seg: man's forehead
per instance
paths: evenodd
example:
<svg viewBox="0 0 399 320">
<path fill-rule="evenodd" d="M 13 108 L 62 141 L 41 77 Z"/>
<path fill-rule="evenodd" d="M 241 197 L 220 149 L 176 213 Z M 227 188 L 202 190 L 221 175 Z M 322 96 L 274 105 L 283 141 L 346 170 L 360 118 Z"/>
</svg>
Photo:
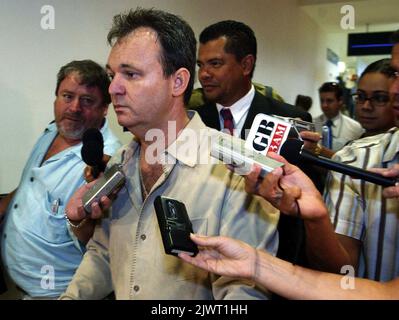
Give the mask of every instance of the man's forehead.
<svg viewBox="0 0 399 320">
<path fill-rule="evenodd" d="M 77 90 L 86 92 L 88 94 L 95 94 L 93 95 L 101 94 L 98 86 L 94 84 L 88 85 L 90 84 L 84 83 L 83 82 L 83 77 L 77 72 L 73 72 L 69 74 L 68 74 L 62 82 L 61 82 L 59 90 L 66 91 L 75 91 Z"/>
<path fill-rule="evenodd" d="M 133 40 L 141 39 L 146 40 L 157 43 L 158 41 L 158 36 L 157 32 L 153 29 L 148 27 L 138 27 L 140 28 L 135 29 L 131 32 L 125 36 L 119 39 L 115 44 L 115 46 L 118 45 L 125 44 L 130 42 Z"/>
</svg>

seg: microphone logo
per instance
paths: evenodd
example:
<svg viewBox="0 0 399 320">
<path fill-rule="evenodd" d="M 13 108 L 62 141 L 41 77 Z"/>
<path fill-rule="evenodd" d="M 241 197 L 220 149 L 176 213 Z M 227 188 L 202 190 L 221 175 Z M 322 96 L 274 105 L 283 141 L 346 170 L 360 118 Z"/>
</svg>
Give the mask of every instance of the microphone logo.
<svg viewBox="0 0 399 320">
<path fill-rule="evenodd" d="M 282 145 L 287 139 L 292 125 L 288 122 L 269 116 L 265 114 L 258 114 L 255 118 L 252 125 L 246 141 L 245 147 L 249 149 L 253 150 L 264 155 L 271 151 L 272 152 L 279 153 L 280 149 Z"/>
</svg>

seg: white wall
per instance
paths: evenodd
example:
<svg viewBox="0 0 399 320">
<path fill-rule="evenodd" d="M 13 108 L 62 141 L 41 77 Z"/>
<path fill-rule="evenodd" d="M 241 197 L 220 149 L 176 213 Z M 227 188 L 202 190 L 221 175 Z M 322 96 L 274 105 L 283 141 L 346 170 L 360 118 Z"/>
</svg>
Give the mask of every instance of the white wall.
<svg viewBox="0 0 399 320">
<path fill-rule="evenodd" d="M 297 93 L 310 95 L 317 100 L 317 86 L 328 78 L 328 68 L 326 60 L 326 46 L 323 33 L 297 5 L 297 0 L 274 1 L 270 0 L 147 0 L 143 1 L 133 0 L 0 0 L 0 55 L 1 59 L 0 70 L 0 193 L 8 192 L 17 186 L 21 172 L 32 147 L 47 123 L 53 119 L 53 105 L 56 74 L 60 66 L 72 60 L 90 58 L 105 65 L 109 48 L 106 42 L 106 35 L 111 24 L 112 16 L 122 11 L 138 6 L 164 9 L 182 16 L 191 24 L 197 35 L 206 26 L 214 22 L 225 19 L 233 19 L 240 20 L 250 25 L 257 35 L 259 46 L 257 67 L 254 80 L 273 86 L 288 102 L 293 103 Z M 40 26 L 42 15 L 40 11 L 43 5 L 52 5 L 55 10 L 55 30 L 42 30 Z M 125 142 L 130 137 L 127 133 L 123 134 L 115 120 L 115 116 L 111 107 L 110 114 L 112 125 Z M 314 115 L 318 113 L 317 108 L 311 111 Z"/>
</svg>

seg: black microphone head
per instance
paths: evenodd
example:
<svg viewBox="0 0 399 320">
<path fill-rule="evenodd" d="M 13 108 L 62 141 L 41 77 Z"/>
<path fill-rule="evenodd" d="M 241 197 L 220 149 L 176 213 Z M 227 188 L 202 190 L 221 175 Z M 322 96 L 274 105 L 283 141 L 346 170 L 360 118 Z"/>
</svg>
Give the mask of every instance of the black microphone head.
<svg viewBox="0 0 399 320">
<path fill-rule="evenodd" d="M 91 166 L 102 166 L 103 152 L 104 144 L 102 134 L 98 129 L 94 128 L 89 128 L 91 129 L 86 130 L 84 134 L 83 133 L 81 154 L 83 161 L 87 164 Z"/>
<path fill-rule="evenodd" d="M 300 156 L 303 144 L 303 141 L 302 141 L 298 139 L 287 139 L 283 144 L 280 150 L 280 155 L 284 157 L 287 161 L 293 164 L 297 164 L 300 160 Z"/>
<path fill-rule="evenodd" d="M 88 128 L 84 133 L 82 139 L 84 145 L 85 142 L 92 141 L 97 141 L 103 144 L 103 137 L 99 129 L 95 128 Z"/>
</svg>

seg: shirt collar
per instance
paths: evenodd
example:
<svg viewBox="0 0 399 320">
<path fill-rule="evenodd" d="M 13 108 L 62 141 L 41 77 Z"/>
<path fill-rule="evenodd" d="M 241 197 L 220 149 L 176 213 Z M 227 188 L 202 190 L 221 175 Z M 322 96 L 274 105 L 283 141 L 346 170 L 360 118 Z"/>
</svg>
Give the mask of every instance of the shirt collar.
<svg viewBox="0 0 399 320">
<path fill-rule="evenodd" d="M 324 119 L 324 123 L 329 120 L 331 120 L 332 124 L 332 126 L 336 127 L 337 126 L 337 122 L 341 121 L 342 115 L 340 111 L 334 118 L 330 119 L 328 119 L 323 113 Z"/>
<path fill-rule="evenodd" d="M 203 141 L 207 136 L 207 128 L 196 111 L 187 111 L 190 121 L 186 126 L 181 132 L 177 138 L 165 151 L 165 157 L 171 156 L 172 157 L 190 167 L 194 167 L 198 162 L 199 152 L 199 148 Z M 189 141 L 190 138 L 193 141 Z"/>
<path fill-rule="evenodd" d="M 247 94 L 230 106 L 229 108 L 232 114 L 234 121 L 236 125 L 246 113 L 250 106 L 255 94 L 255 90 L 253 85 L 251 85 L 251 89 L 249 90 Z M 224 108 L 226 108 L 222 105 L 217 103 L 216 106 L 219 113 Z"/>
<path fill-rule="evenodd" d="M 197 112 L 192 110 L 188 110 L 187 113 L 190 120 L 184 129 L 180 133 L 174 142 L 166 148 L 161 157 L 161 161 L 167 164 L 176 162 L 176 160 L 190 167 L 194 167 L 198 163 L 199 153 L 199 148 L 201 144 L 208 135 L 209 128 L 205 126 Z M 124 148 L 122 152 L 124 155 L 123 163 L 126 163 L 136 152 L 140 144 L 134 135 L 132 142 Z M 188 139 L 194 139 L 191 141 Z"/>
</svg>

